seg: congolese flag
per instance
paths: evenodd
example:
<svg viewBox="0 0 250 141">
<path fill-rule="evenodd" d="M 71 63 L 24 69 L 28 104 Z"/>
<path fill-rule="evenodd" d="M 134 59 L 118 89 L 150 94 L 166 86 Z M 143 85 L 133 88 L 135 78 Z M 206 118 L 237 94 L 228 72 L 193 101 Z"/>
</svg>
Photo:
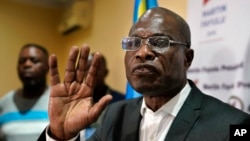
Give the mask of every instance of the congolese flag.
<svg viewBox="0 0 250 141">
<path fill-rule="evenodd" d="M 157 1 L 158 0 L 135 0 L 134 11 L 134 15 L 133 20 L 134 24 L 140 16 L 148 9 L 155 7 L 156 7 L 158 6 Z"/>
<path fill-rule="evenodd" d="M 157 7 L 158 6 L 157 1 L 158 0 L 135 0 L 134 11 L 133 22 L 135 23 L 140 16 L 148 9 L 155 7 Z M 129 83 L 127 83 L 126 92 L 126 99 L 129 99 L 134 98 L 142 95 L 140 95 L 140 94 L 133 89 Z"/>
</svg>

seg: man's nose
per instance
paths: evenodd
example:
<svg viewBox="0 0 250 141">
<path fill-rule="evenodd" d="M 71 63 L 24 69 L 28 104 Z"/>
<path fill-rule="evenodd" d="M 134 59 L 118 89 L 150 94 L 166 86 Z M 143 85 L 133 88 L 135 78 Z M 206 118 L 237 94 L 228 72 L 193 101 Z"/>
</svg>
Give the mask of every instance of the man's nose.
<svg viewBox="0 0 250 141">
<path fill-rule="evenodd" d="M 144 41 L 141 45 L 140 49 L 136 52 L 136 55 L 135 55 L 137 59 L 141 59 L 145 61 L 148 60 L 154 60 L 155 58 L 155 54 L 148 44 L 145 42 Z"/>
<path fill-rule="evenodd" d="M 33 62 L 29 59 L 28 59 L 24 62 L 24 66 L 27 67 L 34 65 L 33 64 Z"/>
</svg>

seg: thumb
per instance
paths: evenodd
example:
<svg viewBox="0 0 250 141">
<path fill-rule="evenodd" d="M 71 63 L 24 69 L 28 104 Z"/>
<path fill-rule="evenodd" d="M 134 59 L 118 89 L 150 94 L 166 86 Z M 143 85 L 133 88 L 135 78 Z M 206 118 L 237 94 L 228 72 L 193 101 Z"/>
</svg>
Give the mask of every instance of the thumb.
<svg viewBox="0 0 250 141">
<path fill-rule="evenodd" d="M 90 124 L 91 123 L 95 122 L 98 118 L 99 116 L 106 107 L 111 100 L 112 100 L 112 96 L 109 94 L 104 96 L 98 101 L 98 102 L 94 104 L 92 108 L 90 109 L 89 114 L 88 120 Z"/>
</svg>

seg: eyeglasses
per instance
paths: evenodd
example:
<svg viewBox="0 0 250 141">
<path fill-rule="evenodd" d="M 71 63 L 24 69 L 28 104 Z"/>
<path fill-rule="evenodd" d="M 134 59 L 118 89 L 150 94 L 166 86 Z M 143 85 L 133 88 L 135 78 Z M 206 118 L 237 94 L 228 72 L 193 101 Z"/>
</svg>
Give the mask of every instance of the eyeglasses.
<svg viewBox="0 0 250 141">
<path fill-rule="evenodd" d="M 171 40 L 169 37 L 165 36 L 153 36 L 146 39 L 143 39 L 139 37 L 126 37 L 121 40 L 123 50 L 128 51 L 135 51 L 139 50 L 143 43 L 147 45 L 153 50 L 157 52 L 161 52 L 166 51 L 171 44 L 176 44 L 180 45 L 189 46 L 187 45 L 189 44 L 176 41 Z"/>
</svg>

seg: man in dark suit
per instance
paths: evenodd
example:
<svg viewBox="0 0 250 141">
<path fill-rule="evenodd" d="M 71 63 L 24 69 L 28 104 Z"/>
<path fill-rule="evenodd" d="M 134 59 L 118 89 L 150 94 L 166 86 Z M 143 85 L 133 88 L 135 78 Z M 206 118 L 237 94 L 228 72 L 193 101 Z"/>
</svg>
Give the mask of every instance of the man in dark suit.
<svg viewBox="0 0 250 141">
<path fill-rule="evenodd" d="M 135 90 L 142 94 L 143 97 L 126 101 L 122 101 L 109 105 L 106 111 L 101 125 L 90 139 L 92 141 L 183 141 L 222 141 L 229 140 L 229 129 L 231 124 L 250 124 L 250 117 L 249 115 L 226 104 L 212 97 L 205 95 L 196 87 L 192 81 L 187 79 L 186 71 L 190 66 L 193 59 L 193 51 L 190 47 L 191 43 L 190 30 L 188 25 L 179 15 L 167 9 L 158 7 L 146 11 L 131 28 L 128 37 L 122 39 L 122 48 L 126 50 L 125 61 L 126 75 L 129 82 Z M 50 103 L 49 109 L 50 113 L 50 124 L 43 134 L 41 135 L 40 140 L 45 140 L 45 137 L 60 140 L 77 139 L 79 131 L 85 128 L 90 124 L 95 121 L 107 104 L 112 98 L 110 95 L 106 95 L 100 99 L 97 103 L 92 104 L 92 93 L 100 64 L 101 55 L 96 53 L 89 71 L 86 77 L 84 70 L 89 50 L 89 46 L 85 45 L 80 50 L 80 57 L 77 63 L 78 48 L 72 47 L 68 61 L 64 83 L 60 83 L 57 67 L 57 62 L 54 54 L 50 59 L 51 90 Z M 76 61 L 78 66 L 75 68 Z"/>
</svg>

